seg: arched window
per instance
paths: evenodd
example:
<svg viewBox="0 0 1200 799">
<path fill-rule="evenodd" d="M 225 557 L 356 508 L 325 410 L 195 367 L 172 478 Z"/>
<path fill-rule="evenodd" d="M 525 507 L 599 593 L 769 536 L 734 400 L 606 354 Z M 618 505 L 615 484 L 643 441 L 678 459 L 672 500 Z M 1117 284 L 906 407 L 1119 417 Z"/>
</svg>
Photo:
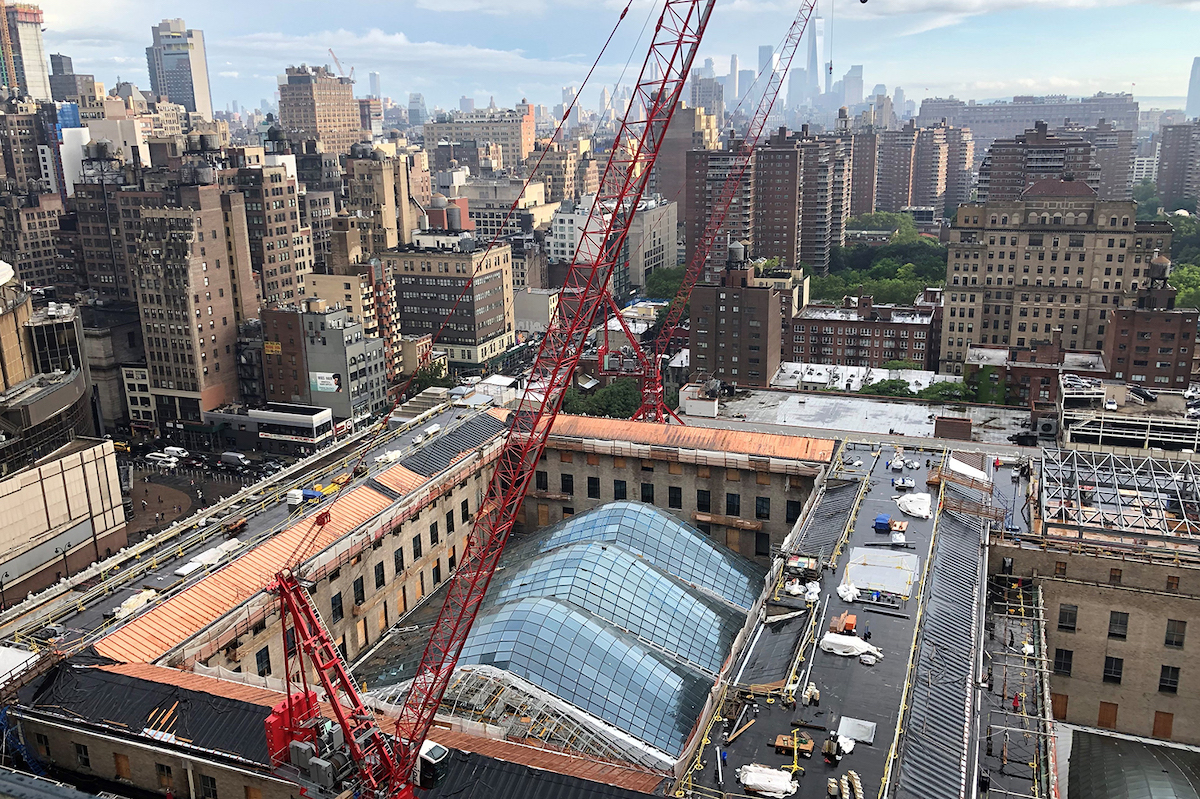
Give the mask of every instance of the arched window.
<svg viewBox="0 0 1200 799">
<path fill-rule="evenodd" d="M 1115 227 L 1117 224 L 1117 217 L 1114 216 L 1110 218 L 1109 225 Z"/>
<path fill-rule="evenodd" d="M 1056 214 L 1053 218 L 1053 224 L 1058 225 L 1062 225 L 1062 215 Z"/>
<path fill-rule="evenodd" d="M 1041 224 L 1045 225 L 1049 224 L 1049 218 L 1050 220 L 1049 214 L 1045 213 L 1041 213 Z"/>
<path fill-rule="evenodd" d="M 1008 219 L 1007 215 L 1001 216 L 1001 220 L 1000 224 L 1003 225 L 1008 225 Z"/>
<path fill-rule="evenodd" d="M 997 216 L 993 214 L 990 218 L 990 224 L 994 225 L 997 224 Z"/>
<path fill-rule="evenodd" d="M 1129 225 L 1129 221 L 1130 221 L 1128 216 L 1124 216 L 1123 218 L 1122 216 L 1121 226 L 1124 227 L 1128 227 Z"/>
</svg>

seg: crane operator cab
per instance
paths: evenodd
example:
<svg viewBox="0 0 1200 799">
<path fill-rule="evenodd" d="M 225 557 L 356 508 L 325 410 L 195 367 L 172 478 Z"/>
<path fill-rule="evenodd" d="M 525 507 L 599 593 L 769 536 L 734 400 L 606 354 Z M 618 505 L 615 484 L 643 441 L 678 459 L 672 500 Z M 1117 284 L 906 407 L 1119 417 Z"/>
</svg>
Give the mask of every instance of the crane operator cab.
<svg viewBox="0 0 1200 799">
<path fill-rule="evenodd" d="M 421 745 L 417 768 L 417 772 L 414 776 L 416 786 L 425 789 L 430 789 L 440 784 L 444 779 L 447 772 L 451 750 L 441 745 L 426 739 Z"/>
</svg>

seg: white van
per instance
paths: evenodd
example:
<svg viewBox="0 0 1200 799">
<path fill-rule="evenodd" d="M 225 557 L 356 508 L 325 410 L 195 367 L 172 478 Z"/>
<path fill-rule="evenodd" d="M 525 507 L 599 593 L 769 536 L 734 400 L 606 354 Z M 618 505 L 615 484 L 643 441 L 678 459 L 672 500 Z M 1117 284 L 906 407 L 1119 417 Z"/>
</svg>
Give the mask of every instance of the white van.
<svg viewBox="0 0 1200 799">
<path fill-rule="evenodd" d="M 164 448 L 163 452 L 168 455 L 173 456 L 177 458 L 184 459 L 189 457 L 189 451 L 181 447 L 169 446 Z"/>
</svg>

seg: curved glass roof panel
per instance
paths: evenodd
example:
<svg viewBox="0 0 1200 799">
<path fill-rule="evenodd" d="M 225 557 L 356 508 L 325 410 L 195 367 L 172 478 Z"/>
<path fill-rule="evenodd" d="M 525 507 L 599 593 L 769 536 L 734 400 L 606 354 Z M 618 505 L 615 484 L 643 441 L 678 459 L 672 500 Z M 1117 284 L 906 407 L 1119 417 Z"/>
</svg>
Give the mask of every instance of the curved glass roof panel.
<svg viewBox="0 0 1200 799">
<path fill-rule="evenodd" d="M 649 647 L 629 633 L 617 629 L 575 607 L 555 599 L 530 597 L 485 609 L 478 618 L 460 656 L 459 664 L 483 664 L 505 669 L 674 756 L 680 755 L 712 685 L 712 678 Z"/>
<path fill-rule="evenodd" d="M 712 672 L 719 670 L 746 618 L 743 612 L 661 570 L 618 545 L 599 542 L 570 544 L 522 561 L 500 572 L 488 593 L 488 605 L 497 605 L 528 597 L 552 597 L 573 604 Z"/>
<path fill-rule="evenodd" d="M 574 516 L 533 535 L 537 551 L 545 552 L 568 544 L 587 541 L 604 541 L 616 543 L 645 559 L 658 568 L 705 589 L 744 609 L 749 609 L 761 593 L 765 570 L 669 514 L 651 505 L 629 501 L 620 501 L 605 504 L 585 513 Z"/>
</svg>

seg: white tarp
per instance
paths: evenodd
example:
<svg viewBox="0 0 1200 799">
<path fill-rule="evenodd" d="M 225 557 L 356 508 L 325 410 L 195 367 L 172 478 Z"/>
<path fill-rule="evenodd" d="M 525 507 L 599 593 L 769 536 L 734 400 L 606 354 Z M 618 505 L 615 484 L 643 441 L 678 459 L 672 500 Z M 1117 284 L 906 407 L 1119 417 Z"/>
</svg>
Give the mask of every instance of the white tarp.
<svg viewBox="0 0 1200 799">
<path fill-rule="evenodd" d="M 914 493 L 897 496 L 895 500 L 899 508 L 904 514 L 924 519 L 930 518 L 932 514 L 932 496 L 928 493 Z"/>
<path fill-rule="evenodd" d="M 978 469 L 968 465 L 952 457 L 947 459 L 947 467 L 965 477 L 983 482 L 990 482 L 989 476 L 984 472 Z"/>
<path fill-rule="evenodd" d="M 870 653 L 879 658 L 883 657 L 882 651 L 876 647 L 855 636 L 845 635 L 830 632 L 825 634 L 822 638 L 819 645 L 822 650 L 834 654 L 847 657 L 857 657 L 865 653 Z"/>
<path fill-rule="evenodd" d="M 908 598 L 919 567 L 920 559 L 916 554 L 866 547 L 855 547 L 851 552 L 843 575 L 842 584 L 853 584 L 861 594 L 879 591 Z"/>
<path fill-rule="evenodd" d="M 798 788 L 798 782 L 787 773 L 779 769 L 757 764 L 748 764 L 738 769 L 737 776 L 740 783 L 745 789 L 764 796 L 782 798 L 794 794 Z"/>
</svg>

